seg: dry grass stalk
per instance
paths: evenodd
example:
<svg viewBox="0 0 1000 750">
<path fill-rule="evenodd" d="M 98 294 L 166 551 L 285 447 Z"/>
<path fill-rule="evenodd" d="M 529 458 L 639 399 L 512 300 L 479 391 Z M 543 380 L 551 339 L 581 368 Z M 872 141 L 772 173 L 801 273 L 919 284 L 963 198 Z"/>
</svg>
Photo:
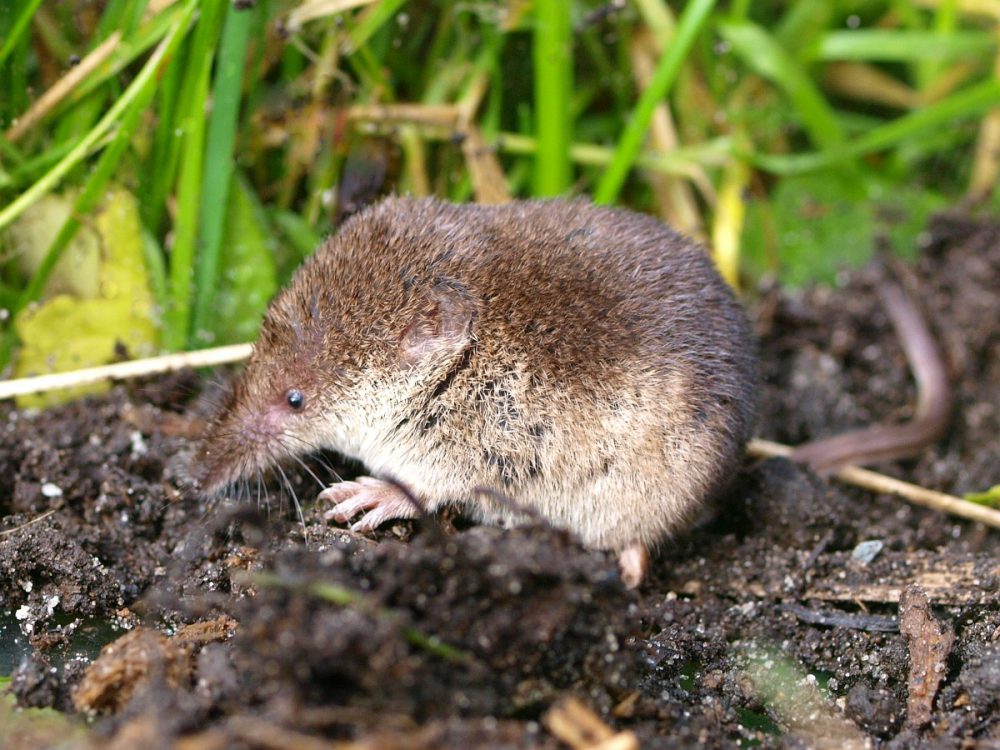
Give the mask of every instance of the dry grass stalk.
<svg viewBox="0 0 1000 750">
<path fill-rule="evenodd" d="M 4 135 L 9 142 L 14 143 L 30 130 L 50 111 L 54 108 L 114 52 L 121 40 L 121 33 L 116 31 L 93 50 L 37 99 L 27 111 L 14 122 Z"/>
<path fill-rule="evenodd" d="M 130 361 L 66 372 L 54 373 L 0 382 L 0 400 L 26 395 L 86 385 L 111 380 L 127 379 L 170 372 L 186 368 L 198 368 L 242 361 L 249 357 L 252 348 L 250 344 L 237 344 L 190 352 L 185 352 L 144 359 Z"/>
<path fill-rule="evenodd" d="M 337 14 L 363 6 L 372 4 L 375 0 L 308 0 L 289 13 L 286 24 L 289 30 L 297 32 L 305 22 L 328 16 Z"/>
<path fill-rule="evenodd" d="M 928 489 L 869 470 L 854 466 L 847 466 L 833 473 L 833 476 L 843 482 L 875 492 L 895 495 L 917 505 L 985 524 L 994 528 L 1000 528 L 1000 510 L 967 501 L 959 497 Z M 792 447 L 775 442 L 759 439 L 753 439 L 748 446 L 748 454 L 754 457 L 788 457 L 793 451 Z"/>
<path fill-rule="evenodd" d="M 683 233 L 701 240 L 705 239 L 705 224 L 693 192 L 686 179 L 659 173 L 651 173 L 646 176 L 654 192 L 660 216 Z M 636 36 L 629 47 L 630 56 L 639 88 L 644 89 L 650 84 L 660 48 L 652 35 L 648 33 Z M 678 148 L 679 144 L 676 128 L 665 101 L 656 106 L 650 126 L 649 139 L 656 152 L 668 152 Z"/>
<path fill-rule="evenodd" d="M 995 107 L 988 112 L 981 122 L 977 139 L 968 191 L 973 200 L 987 200 L 994 190 L 1000 173 L 1000 107 Z M 994 58 L 994 76 L 1000 77 L 1000 53 Z"/>
<path fill-rule="evenodd" d="M 348 109 L 348 117 L 350 121 L 376 123 L 381 125 L 394 124 L 406 124 L 435 126 L 453 129 L 457 128 L 462 114 L 461 109 L 455 104 L 432 105 L 402 103 L 400 104 L 386 104 L 354 105 Z"/>
</svg>

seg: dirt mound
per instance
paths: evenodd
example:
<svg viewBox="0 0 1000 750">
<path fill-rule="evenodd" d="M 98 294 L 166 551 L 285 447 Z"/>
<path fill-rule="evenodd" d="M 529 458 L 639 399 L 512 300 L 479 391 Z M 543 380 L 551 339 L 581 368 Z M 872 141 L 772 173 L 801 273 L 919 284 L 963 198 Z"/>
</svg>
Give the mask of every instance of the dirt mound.
<svg viewBox="0 0 1000 750">
<path fill-rule="evenodd" d="M 187 374 L 112 390 L 111 394 L 42 413 L 0 411 L 0 611 L 10 612 L 2 655 L 21 704 L 98 712 L 92 744 L 181 740 L 189 747 L 324 747 L 349 739 L 361 747 L 554 747 L 571 736 L 549 711 L 569 694 L 596 711 L 590 731 L 626 732 L 615 739 L 648 747 L 810 744 L 820 747 L 949 745 L 1000 739 L 997 532 L 827 481 L 784 460 L 748 461 L 717 518 L 664 549 L 639 593 L 624 592 L 611 557 L 584 550 L 565 534 L 541 527 L 504 531 L 467 525 L 449 515 L 382 529 L 375 541 L 324 524 L 321 510 L 305 503 L 306 544 L 287 497 L 273 493 L 259 509 L 208 508 L 188 495 L 183 469 L 191 434 L 210 409 L 201 378 Z M 879 467 L 913 482 L 959 494 L 997 485 L 1000 432 L 1000 227 L 953 217 L 936 221 L 917 265 L 902 272 L 877 265 L 845 276 L 841 288 L 763 292 L 754 306 L 763 381 L 759 435 L 793 443 L 880 421 L 909 418 L 916 398 L 902 352 L 872 290 L 890 272 L 915 293 L 941 342 L 958 386 L 958 405 L 949 435 L 918 459 Z M 914 584 L 930 601 L 921 614 L 926 632 L 954 632 L 954 645 L 922 655 L 900 631 L 899 597 Z M 941 690 L 917 697 L 909 683 L 914 665 L 943 673 Z M 311 498 L 317 489 L 304 474 L 292 480 L 297 498 Z M 128 629 L 132 632 L 101 657 L 98 650 Z M 930 722 L 914 723 L 926 707 Z"/>
</svg>

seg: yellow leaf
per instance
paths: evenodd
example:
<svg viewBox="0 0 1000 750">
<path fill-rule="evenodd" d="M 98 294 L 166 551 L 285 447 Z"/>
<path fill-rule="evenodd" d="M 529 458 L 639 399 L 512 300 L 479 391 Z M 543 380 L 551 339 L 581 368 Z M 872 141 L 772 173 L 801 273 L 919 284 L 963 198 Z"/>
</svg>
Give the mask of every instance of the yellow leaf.
<svg viewBox="0 0 1000 750">
<path fill-rule="evenodd" d="M 22 344 L 17 356 L 15 375 L 21 377 L 105 364 L 119 358 L 121 348 L 131 357 L 149 356 L 157 351 L 158 329 L 142 251 L 141 225 L 136 200 L 125 190 L 111 190 L 89 222 L 97 232 L 100 253 L 95 294 L 89 299 L 80 295 L 60 294 L 22 311 L 15 321 L 15 328 Z M 74 389 L 70 389 L 18 399 L 18 406 L 49 406 L 86 394 L 106 390 L 106 383 Z"/>
<path fill-rule="evenodd" d="M 20 272 L 28 278 L 36 272 L 62 225 L 70 215 L 73 203 L 72 198 L 51 195 L 47 195 L 26 210 L 22 215 L 7 231 L 4 238 L 10 254 L 16 258 Z M 100 262 L 100 243 L 97 234 L 89 227 L 85 225 L 80 227 L 53 270 L 46 285 L 45 297 L 61 294 L 68 294 L 84 298 L 92 298 L 98 295 L 98 277 Z"/>
</svg>

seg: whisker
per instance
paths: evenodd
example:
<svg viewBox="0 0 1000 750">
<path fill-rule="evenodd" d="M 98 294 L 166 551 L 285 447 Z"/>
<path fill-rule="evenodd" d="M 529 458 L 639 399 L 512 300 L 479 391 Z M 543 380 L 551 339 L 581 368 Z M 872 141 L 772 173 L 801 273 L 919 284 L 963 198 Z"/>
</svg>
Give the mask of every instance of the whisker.
<svg viewBox="0 0 1000 750">
<path fill-rule="evenodd" d="M 265 485 L 263 494 L 258 499 L 258 508 L 262 506 L 266 509 L 267 519 L 270 520 L 271 516 L 272 504 L 268 500 L 269 494 L 268 496 L 266 485 Z M 284 497 L 285 489 L 284 485 L 279 483 L 278 488 L 278 500 L 279 508 L 284 505 Z"/>
<path fill-rule="evenodd" d="M 292 485 L 289 480 L 287 475 L 281 467 L 279 463 L 275 465 L 282 478 L 284 484 L 288 489 L 292 499 L 302 529 L 304 541 L 308 543 L 307 529 L 302 508 Z"/>
<path fill-rule="evenodd" d="M 321 454 L 323 447 L 296 435 L 286 433 L 282 435 L 283 439 L 289 440 L 298 443 L 312 453 Z"/>
<path fill-rule="evenodd" d="M 281 434 L 281 439 L 298 443 L 311 451 L 319 451 L 321 447 L 297 435 L 291 434 L 286 432 Z"/>
<path fill-rule="evenodd" d="M 320 456 L 313 456 L 312 459 L 318 462 L 332 477 L 334 481 L 344 481 L 342 475 L 334 469 L 332 465 L 325 460 Z"/>
<path fill-rule="evenodd" d="M 326 486 L 308 466 L 302 459 L 297 456 L 293 456 L 293 458 L 298 465 L 317 483 L 321 489 L 325 489 Z"/>
<path fill-rule="evenodd" d="M 342 477 L 333 467 L 329 462 L 325 460 L 321 454 L 322 449 L 317 445 L 294 435 L 286 435 L 282 438 L 300 444 L 310 451 L 309 459 L 317 462 L 337 481 L 343 481 Z M 325 487 L 329 483 L 320 483 Z"/>
</svg>

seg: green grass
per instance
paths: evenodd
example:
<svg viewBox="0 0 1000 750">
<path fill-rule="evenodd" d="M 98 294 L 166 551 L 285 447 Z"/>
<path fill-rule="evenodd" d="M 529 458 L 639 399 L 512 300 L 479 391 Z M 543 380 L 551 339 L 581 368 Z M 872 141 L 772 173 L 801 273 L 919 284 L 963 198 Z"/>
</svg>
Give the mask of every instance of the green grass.
<svg viewBox="0 0 1000 750">
<path fill-rule="evenodd" d="M 992 190 L 968 195 L 974 166 L 980 187 L 996 181 L 1000 156 L 975 146 L 1000 106 L 996 18 L 968 14 L 953 0 L 915 4 L 901 0 L 802 0 L 792 3 L 638 0 L 623 5 L 555 0 L 493 4 L 384 0 L 335 15 L 305 19 L 302 1 L 260 0 L 248 10 L 208 0 L 177 0 L 150 13 L 147 0 L 113 0 L 77 5 L 11 0 L 0 8 L 0 190 L 0 302 L 6 308 L 0 365 L 16 355 L 18 340 L 11 321 L 49 298 L 50 276 L 81 226 L 88 226 L 109 188 L 125 187 L 139 202 L 149 283 L 160 311 L 161 345 L 172 350 L 225 342 L 251 331 L 265 301 L 323 235 L 335 230 L 345 202 L 364 202 L 390 190 L 470 201 L 492 194 L 484 175 L 502 173 L 514 197 L 584 194 L 659 215 L 718 247 L 720 266 L 733 283 L 771 272 L 793 283 L 833 279 L 838 268 L 863 262 L 880 243 L 910 255 L 929 212 L 971 198 L 991 206 Z M 68 195 L 76 209 L 34 268 L 26 272 L 7 233 L 46 194 Z M 101 44 L 115 44 L 36 118 L 31 108 Z M 489 160 L 472 165 L 460 144 L 475 135 L 493 150 Z M 650 60 L 648 74 L 639 75 L 643 54 Z M 219 320 L 219 306 L 236 320 Z"/>
<path fill-rule="evenodd" d="M 611 203 L 617 200 L 626 178 L 641 150 L 643 140 L 648 130 L 654 108 L 668 95 L 697 36 L 705 24 L 715 4 L 715 0 L 691 0 L 680 19 L 676 33 L 669 40 L 649 85 L 642 93 L 634 110 L 628 117 L 618 141 L 612 160 L 598 182 L 594 194 L 595 202 Z"/>
<path fill-rule="evenodd" d="M 573 90 L 571 4 L 562 0 L 537 0 L 533 43 L 535 125 L 539 146 L 535 165 L 534 194 L 542 196 L 560 195 L 568 191 L 573 176 L 569 150 L 573 139 L 571 111 L 571 101 Z"/>
</svg>

